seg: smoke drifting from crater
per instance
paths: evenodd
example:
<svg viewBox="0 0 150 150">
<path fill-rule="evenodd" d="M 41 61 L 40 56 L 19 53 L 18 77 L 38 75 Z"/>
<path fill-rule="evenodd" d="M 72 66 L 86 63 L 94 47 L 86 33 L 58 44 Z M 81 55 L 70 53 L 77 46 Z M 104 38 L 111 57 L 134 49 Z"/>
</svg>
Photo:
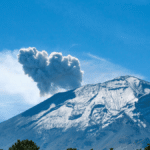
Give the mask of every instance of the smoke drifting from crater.
<svg viewBox="0 0 150 150">
<path fill-rule="evenodd" d="M 34 47 L 30 47 L 28 48 L 24 48 L 19 50 L 18 58 L 18 62 L 22 64 L 24 72 L 36 82 L 37 82 L 37 87 L 39 88 L 40 92 L 40 96 L 44 96 L 46 94 L 53 94 L 57 92 L 59 87 L 60 88 L 67 89 L 72 89 L 77 88 L 81 86 L 82 78 L 84 72 L 80 70 L 80 63 L 78 59 L 70 55 L 66 56 L 62 56 L 62 53 L 56 52 L 52 52 L 49 57 L 48 54 L 44 49 L 41 53 Z"/>
</svg>

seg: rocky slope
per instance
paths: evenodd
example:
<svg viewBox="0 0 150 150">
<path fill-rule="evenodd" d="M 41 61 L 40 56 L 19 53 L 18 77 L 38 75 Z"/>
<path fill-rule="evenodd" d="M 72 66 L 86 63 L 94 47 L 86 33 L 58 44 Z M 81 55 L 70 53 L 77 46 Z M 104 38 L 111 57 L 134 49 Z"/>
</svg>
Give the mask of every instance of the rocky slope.
<svg viewBox="0 0 150 150">
<path fill-rule="evenodd" d="M 76 89 L 61 93 L 56 94 L 50 98 L 20 114 L 4 122 L 0 123 L 0 148 L 6 150 L 19 139 L 22 140 L 27 139 L 32 140 L 39 146 L 41 150 L 48 150 L 52 149 L 57 150 L 61 149 L 65 150 L 70 147 L 80 150 L 90 150 L 92 147 L 94 150 L 101 149 L 105 150 L 112 147 L 116 150 L 126 149 L 131 150 L 138 148 L 142 148 L 146 147 L 150 137 L 150 83 L 132 76 L 122 76 L 103 83 L 95 84 L 89 84 Z"/>
</svg>

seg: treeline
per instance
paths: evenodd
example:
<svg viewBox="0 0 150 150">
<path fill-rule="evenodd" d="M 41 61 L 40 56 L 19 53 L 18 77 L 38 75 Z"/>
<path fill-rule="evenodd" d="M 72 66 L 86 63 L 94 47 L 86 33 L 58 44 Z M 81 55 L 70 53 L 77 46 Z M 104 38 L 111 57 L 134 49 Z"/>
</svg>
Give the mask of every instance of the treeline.
<svg viewBox="0 0 150 150">
<path fill-rule="evenodd" d="M 27 138 L 26 140 L 22 140 L 24 141 L 17 140 L 17 142 L 10 147 L 9 150 L 38 150 L 41 148 L 35 144 L 37 143 L 34 143 L 31 139 L 30 142 Z M 145 150 L 150 150 L 150 144 L 147 144 L 148 146 L 143 149 Z M 66 150 L 78 150 L 75 148 L 69 148 Z M 113 148 L 110 148 L 110 150 L 113 150 Z M 143 150 L 141 149 L 135 149 L 138 150 Z M 93 150 L 93 149 L 94 148 L 90 149 Z"/>
</svg>

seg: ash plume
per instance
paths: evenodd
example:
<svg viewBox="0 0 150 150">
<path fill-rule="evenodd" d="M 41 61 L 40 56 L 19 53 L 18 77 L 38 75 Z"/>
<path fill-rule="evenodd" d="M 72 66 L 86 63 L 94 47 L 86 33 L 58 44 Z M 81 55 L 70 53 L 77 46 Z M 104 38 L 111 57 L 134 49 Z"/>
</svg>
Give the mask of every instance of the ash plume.
<svg viewBox="0 0 150 150">
<path fill-rule="evenodd" d="M 19 50 L 18 58 L 18 62 L 22 64 L 24 72 L 36 82 L 38 87 L 40 91 L 40 96 L 44 96 L 46 94 L 53 94 L 57 92 L 59 87 L 60 88 L 67 89 L 72 89 L 77 88 L 81 86 L 82 78 L 84 72 L 80 70 L 80 63 L 78 59 L 70 55 L 66 56 L 62 56 L 62 53 L 56 52 L 52 52 L 49 57 L 48 54 L 44 49 L 42 52 L 38 51 L 35 47 L 30 47 L 28 48 L 23 48 Z"/>
</svg>

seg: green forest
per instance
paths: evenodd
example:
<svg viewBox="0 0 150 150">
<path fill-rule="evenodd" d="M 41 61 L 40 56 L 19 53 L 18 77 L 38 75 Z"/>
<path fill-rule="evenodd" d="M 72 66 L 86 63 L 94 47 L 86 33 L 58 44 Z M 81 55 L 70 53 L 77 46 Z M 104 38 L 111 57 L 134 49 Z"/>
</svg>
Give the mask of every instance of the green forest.
<svg viewBox="0 0 150 150">
<path fill-rule="evenodd" d="M 12 145 L 9 149 L 10 150 L 40 150 L 40 147 L 35 144 L 37 143 L 34 143 L 31 139 L 30 142 L 27 138 L 26 140 L 21 140 L 23 141 L 17 140 L 17 142 Z M 150 150 L 150 144 L 149 143 L 147 144 L 148 146 L 143 149 L 145 150 Z M 77 148 L 67 148 L 67 150 L 77 150 Z M 110 148 L 110 150 L 116 150 L 114 148 Z M 143 150 L 141 149 L 135 149 L 138 150 Z M 94 148 L 90 149 L 93 150 L 93 149 Z"/>
</svg>

